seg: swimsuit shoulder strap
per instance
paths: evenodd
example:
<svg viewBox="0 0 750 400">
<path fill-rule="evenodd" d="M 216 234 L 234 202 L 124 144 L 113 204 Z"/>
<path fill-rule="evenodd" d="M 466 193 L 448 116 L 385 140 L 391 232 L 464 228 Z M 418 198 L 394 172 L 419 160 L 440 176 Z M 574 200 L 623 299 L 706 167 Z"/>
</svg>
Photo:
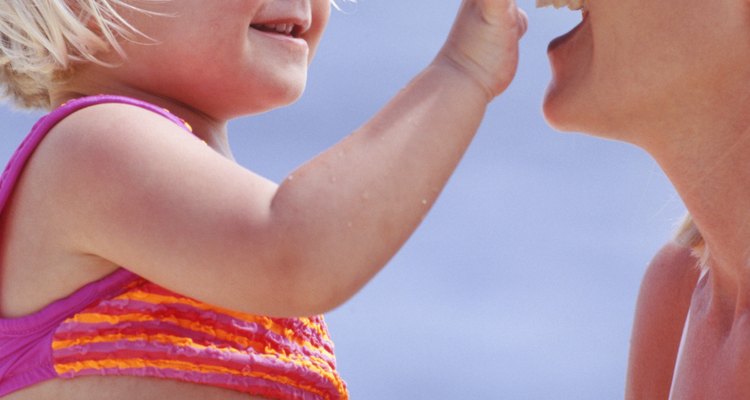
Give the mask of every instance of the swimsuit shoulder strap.
<svg viewBox="0 0 750 400">
<path fill-rule="evenodd" d="M 34 126 L 28 136 L 23 140 L 11 158 L 0 178 L 0 214 L 4 210 L 13 189 L 26 163 L 35 149 L 53 127 L 69 115 L 81 109 L 98 104 L 109 103 L 116 103 L 134 105 L 151 111 L 161 115 L 190 131 L 189 127 L 185 121 L 172 114 L 168 110 L 144 101 L 122 96 L 108 95 L 96 95 L 75 99 L 65 103 L 40 119 Z"/>
</svg>

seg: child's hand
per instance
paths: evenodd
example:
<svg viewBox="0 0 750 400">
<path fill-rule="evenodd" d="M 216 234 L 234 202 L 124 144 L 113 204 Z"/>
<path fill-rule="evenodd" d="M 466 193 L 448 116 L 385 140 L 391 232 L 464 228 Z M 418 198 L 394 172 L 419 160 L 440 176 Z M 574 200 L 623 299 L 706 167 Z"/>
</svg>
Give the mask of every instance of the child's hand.
<svg viewBox="0 0 750 400">
<path fill-rule="evenodd" d="M 518 42 L 526 30 L 528 21 L 524 12 L 517 7 L 514 0 L 464 0 L 447 41 L 435 60 L 435 64 L 447 64 L 479 83 L 487 93 L 490 100 L 504 91 L 510 84 L 515 74 L 518 62 Z"/>
</svg>

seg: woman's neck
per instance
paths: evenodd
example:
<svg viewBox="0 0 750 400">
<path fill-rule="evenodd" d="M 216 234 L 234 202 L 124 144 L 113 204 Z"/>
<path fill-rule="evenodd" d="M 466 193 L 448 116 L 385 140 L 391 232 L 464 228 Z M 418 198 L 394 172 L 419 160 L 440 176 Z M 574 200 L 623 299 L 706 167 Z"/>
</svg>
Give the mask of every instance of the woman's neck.
<svg viewBox="0 0 750 400">
<path fill-rule="evenodd" d="M 729 105 L 723 101 L 725 107 L 706 109 L 689 119 L 682 120 L 680 126 L 674 126 L 660 132 L 651 132 L 650 138 L 660 135 L 659 142 L 644 146 L 656 159 L 677 189 L 686 205 L 703 237 L 709 252 L 708 264 L 715 296 L 734 311 L 750 310 L 750 118 L 745 111 L 750 107 L 750 102 L 734 102 Z"/>
</svg>

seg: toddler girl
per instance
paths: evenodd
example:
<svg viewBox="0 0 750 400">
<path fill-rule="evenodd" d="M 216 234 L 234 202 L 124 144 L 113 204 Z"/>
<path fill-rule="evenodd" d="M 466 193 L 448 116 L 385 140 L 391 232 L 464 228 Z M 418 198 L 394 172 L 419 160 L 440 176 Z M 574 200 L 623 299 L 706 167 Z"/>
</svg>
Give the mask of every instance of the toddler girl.
<svg viewBox="0 0 750 400">
<path fill-rule="evenodd" d="M 332 342 L 320 315 L 352 297 L 394 254 L 425 216 L 477 130 L 488 102 L 505 90 L 516 72 L 519 39 L 527 22 L 512 0 L 464 0 L 447 42 L 433 62 L 368 123 L 276 185 L 233 162 L 226 131 L 227 120 L 287 105 L 299 97 L 305 85 L 307 69 L 330 15 L 330 0 L 4 0 L 0 5 L 0 78 L 10 98 L 22 107 L 49 109 L 11 159 L 0 181 L 0 394 L 15 399 L 204 399 L 208 398 L 347 399 L 345 382 L 336 373 Z"/>
</svg>

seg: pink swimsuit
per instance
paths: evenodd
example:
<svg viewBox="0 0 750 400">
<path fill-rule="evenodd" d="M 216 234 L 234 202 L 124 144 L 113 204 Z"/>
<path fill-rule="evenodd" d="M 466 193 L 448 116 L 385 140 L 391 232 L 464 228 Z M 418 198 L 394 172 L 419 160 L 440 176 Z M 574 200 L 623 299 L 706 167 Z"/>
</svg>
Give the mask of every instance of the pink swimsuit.
<svg viewBox="0 0 750 400">
<path fill-rule="evenodd" d="M 275 399 L 348 399 L 346 385 L 336 372 L 333 345 L 322 316 L 307 318 L 273 318 L 240 313 L 212 306 L 169 291 L 122 268 L 102 279 L 86 285 L 67 297 L 50 304 L 37 313 L 15 319 L 0 319 L 0 396 L 25 388 L 39 382 L 56 378 L 68 379 L 83 376 L 128 376 L 162 378 L 215 386 Z M 39 120 L 13 156 L 0 179 L 0 214 L 7 202 L 28 158 L 50 129 L 65 117 L 82 108 L 103 103 L 125 103 L 152 111 L 188 129 L 187 124 L 164 109 L 138 100 L 116 96 L 100 95 L 70 101 Z"/>
</svg>

